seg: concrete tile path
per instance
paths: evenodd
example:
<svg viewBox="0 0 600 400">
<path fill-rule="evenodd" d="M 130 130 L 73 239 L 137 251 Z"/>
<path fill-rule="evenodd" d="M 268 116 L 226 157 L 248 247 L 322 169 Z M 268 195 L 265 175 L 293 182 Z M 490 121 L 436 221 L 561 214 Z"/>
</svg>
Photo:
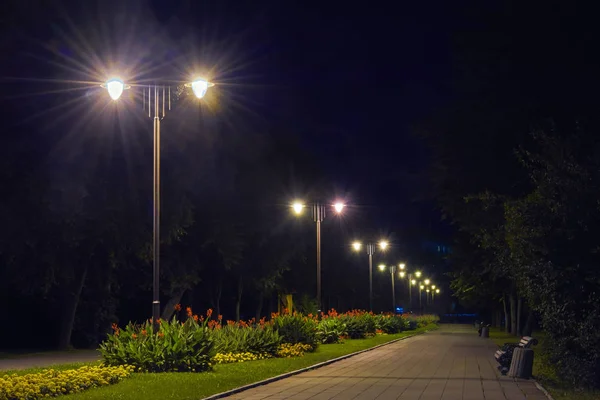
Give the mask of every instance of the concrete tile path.
<svg viewBox="0 0 600 400">
<path fill-rule="evenodd" d="M 400 399 L 405 400 L 545 400 L 546 396 L 536 388 L 534 381 L 516 380 L 502 376 L 497 371 L 493 353 L 497 348 L 491 340 L 479 338 L 471 325 L 442 325 L 440 330 L 421 335 L 385 346 L 326 366 L 230 396 L 225 399 L 232 400 L 240 399 L 251 400 L 265 399 L 274 400 L 323 400 L 327 399 L 382 400 Z"/>
</svg>

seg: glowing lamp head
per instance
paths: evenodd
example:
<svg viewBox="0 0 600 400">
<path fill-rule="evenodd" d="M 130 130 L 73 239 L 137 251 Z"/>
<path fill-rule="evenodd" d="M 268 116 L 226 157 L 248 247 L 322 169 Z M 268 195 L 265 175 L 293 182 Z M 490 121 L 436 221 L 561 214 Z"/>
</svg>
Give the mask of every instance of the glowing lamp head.
<svg viewBox="0 0 600 400">
<path fill-rule="evenodd" d="M 399 268 L 402 270 L 404 270 L 406 266 L 404 263 L 400 263 L 402 264 L 399 264 Z"/>
<path fill-rule="evenodd" d="M 425 288 L 424 287 L 423 285 L 419 285 L 421 286 L 419 287 L 421 290 Z"/>
<path fill-rule="evenodd" d="M 122 94 L 125 88 L 125 83 L 121 80 L 116 78 L 112 78 L 107 81 L 105 85 L 106 88 L 110 97 L 114 100 L 118 100 Z"/>
<path fill-rule="evenodd" d="M 209 82 L 203 79 L 195 79 L 191 84 L 192 90 L 195 96 L 200 99 L 204 97 L 210 85 Z"/>
<path fill-rule="evenodd" d="M 389 245 L 387 241 L 383 240 L 379 242 L 379 246 L 381 250 L 386 250 L 388 246 Z"/>
<path fill-rule="evenodd" d="M 438 289 L 436 289 L 436 293 L 440 293 L 440 290 Z"/>
<path fill-rule="evenodd" d="M 336 212 L 336 213 L 340 214 L 343 210 L 345 208 L 345 204 L 341 202 L 336 202 L 334 205 L 334 209 Z"/>
<path fill-rule="evenodd" d="M 411 279 L 411 284 L 414 285 L 416 285 L 417 281 L 413 279 L 412 281 Z"/>
<path fill-rule="evenodd" d="M 405 273 L 404 271 L 400 271 L 399 276 L 401 277 L 399 278 L 403 278 L 405 277 Z"/>
<path fill-rule="evenodd" d="M 360 251 L 360 250 L 362 247 L 362 243 L 357 241 L 356 241 L 354 242 L 353 242 L 352 246 L 355 251 Z"/>
<path fill-rule="evenodd" d="M 425 291 L 428 293 L 431 291 L 428 289 Z"/>
<path fill-rule="evenodd" d="M 436 285 L 431 285 L 431 288 L 434 289 L 436 288 Z"/>
<path fill-rule="evenodd" d="M 300 202 L 295 202 L 292 204 L 292 208 L 294 212 L 294 213 L 298 215 L 301 214 L 304 208 L 304 204 Z"/>
<path fill-rule="evenodd" d="M 384 271 L 386 267 L 384 264 L 380 264 L 378 267 L 380 271 Z"/>
<path fill-rule="evenodd" d="M 415 274 L 416 277 L 419 278 L 420 278 L 422 274 L 421 273 L 420 271 L 416 271 Z"/>
<path fill-rule="evenodd" d="M 425 285 L 429 285 L 430 281 L 429 279 L 425 279 L 424 281 Z"/>
</svg>

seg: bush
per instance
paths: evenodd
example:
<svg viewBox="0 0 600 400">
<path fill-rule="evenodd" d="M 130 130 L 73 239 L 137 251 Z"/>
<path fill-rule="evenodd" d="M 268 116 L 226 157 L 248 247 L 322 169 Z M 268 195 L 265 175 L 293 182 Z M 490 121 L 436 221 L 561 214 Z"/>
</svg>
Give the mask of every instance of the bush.
<svg viewBox="0 0 600 400">
<path fill-rule="evenodd" d="M 300 343 L 310 345 L 310 351 L 315 351 L 318 345 L 316 332 L 317 330 L 317 322 L 312 318 L 302 316 L 301 314 L 294 313 L 292 314 L 285 314 L 283 315 L 273 314 L 272 323 L 274 328 L 279 334 L 283 343 L 295 344 Z"/>
<path fill-rule="evenodd" d="M 0 400 L 35 400 L 48 397 L 54 397 L 60 395 L 80 392 L 90 388 L 108 385 L 116 383 L 129 376 L 135 368 L 131 366 L 120 366 L 116 367 L 104 366 L 85 366 L 80 368 L 71 370 L 57 371 L 49 369 L 39 373 L 35 373 L 18 376 L 16 374 L 0 377 Z"/>
<path fill-rule="evenodd" d="M 148 321 L 141 325 L 137 325 L 130 323 L 122 330 L 113 324 L 113 334 L 109 334 L 107 338 L 100 346 L 100 350 L 107 365 L 134 365 L 138 371 L 150 372 L 181 371 L 200 372 L 211 368 L 210 362 L 215 354 L 214 343 L 211 332 L 206 322 L 196 316 L 188 318 L 184 323 L 179 322 L 174 316 L 170 323 L 161 322 L 158 333 L 154 334 L 152 323 Z"/>
<path fill-rule="evenodd" d="M 379 315 L 375 316 L 376 329 L 380 330 L 384 333 L 388 334 L 392 334 L 402 332 L 408 328 L 408 321 L 400 315 L 384 314 Z"/>
<path fill-rule="evenodd" d="M 279 333 L 270 325 L 263 322 L 254 328 L 245 323 L 239 324 L 231 323 L 219 329 L 213 330 L 213 338 L 215 342 L 216 352 L 221 354 L 232 353 L 268 354 L 274 357 L 278 350 L 281 340 Z"/>
<path fill-rule="evenodd" d="M 348 335 L 351 339 L 359 339 L 364 338 L 368 335 L 372 335 L 376 333 L 376 329 L 375 317 L 372 313 L 368 313 L 358 310 L 354 310 L 340 315 L 339 319 L 346 324 Z"/>
<path fill-rule="evenodd" d="M 408 317 L 409 321 L 413 321 L 411 323 L 411 325 L 415 327 L 410 329 L 415 329 L 417 328 L 424 327 L 431 324 L 437 324 L 439 320 L 439 316 L 430 314 L 424 314 L 426 315 L 414 316 L 412 315 Z"/>
<path fill-rule="evenodd" d="M 347 336 L 347 328 L 345 323 L 341 320 L 337 318 L 324 318 L 318 323 L 317 328 L 317 338 L 320 343 L 327 344 L 336 343 L 340 342 L 341 338 Z"/>
</svg>

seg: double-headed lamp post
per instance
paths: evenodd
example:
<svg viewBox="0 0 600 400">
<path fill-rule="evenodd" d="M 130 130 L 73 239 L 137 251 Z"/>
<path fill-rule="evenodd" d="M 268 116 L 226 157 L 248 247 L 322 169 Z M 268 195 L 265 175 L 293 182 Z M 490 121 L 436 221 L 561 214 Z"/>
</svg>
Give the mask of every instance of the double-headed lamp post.
<svg viewBox="0 0 600 400">
<path fill-rule="evenodd" d="M 372 265 L 373 261 L 373 256 L 375 249 L 375 243 L 369 242 L 366 247 L 369 260 L 369 310 L 372 311 L 373 309 L 373 287 L 372 283 L 373 279 L 373 269 Z M 388 248 L 389 244 L 386 240 L 380 240 L 377 245 L 381 251 L 385 251 Z M 362 248 L 362 243 L 359 241 L 354 241 L 352 244 L 353 250 L 359 252 Z"/>
<path fill-rule="evenodd" d="M 317 202 L 312 204 L 313 212 L 313 218 L 316 224 L 317 248 L 317 301 L 319 312 L 322 308 L 321 297 L 321 222 L 326 218 L 326 205 Z M 292 204 L 293 210 L 296 215 L 300 215 L 306 206 L 303 202 L 297 201 Z M 333 208 L 338 215 L 342 213 L 345 207 L 344 203 L 338 201 L 332 205 Z"/>
<path fill-rule="evenodd" d="M 143 109 L 145 113 L 147 102 L 148 117 L 153 118 L 153 212 L 153 288 L 152 317 L 154 332 L 158 332 L 160 315 L 160 292 L 159 288 L 160 278 L 160 121 L 166 114 L 165 108 L 171 109 L 171 88 L 163 85 L 135 85 L 142 89 L 143 99 Z M 111 78 L 101 85 L 114 101 L 118 101 L 124 91 L 132 87 L 127 85 L 120 78 Z M 191 88 L 198 99 L 202 98 L 213 84 L 203 79 L 197 79 L 184 85 Z"/>
</svg>

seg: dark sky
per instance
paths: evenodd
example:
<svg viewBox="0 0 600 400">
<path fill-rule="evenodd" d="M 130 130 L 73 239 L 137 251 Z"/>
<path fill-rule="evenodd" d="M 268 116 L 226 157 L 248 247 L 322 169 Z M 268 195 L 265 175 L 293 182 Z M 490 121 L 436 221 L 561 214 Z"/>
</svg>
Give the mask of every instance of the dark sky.
<svg viewBox="0 0 600 400">
<path fill-rule="evenodd" d="M 18 127 L 33 115 L 55 106 L 57 95 L 69 99 L 68 94 L 37 95 L 42 91 L 61 90 L 59 79 L 95 79 L 82 66 L 93 66 L 97 59 L 109 54 L 115 65 L 151 60 L 162 74 L 170 64 L 169 74 L 187 73 L 190 61 L 213 67 L 215 79 L 241 108 L 234 118 L 242 125 L 246 119 L 285 125 L 301 135 L 303 143 L 340 193 L 348 193 L 350 200 L 368 211 L 371 228 L 390 233 L 433 224 L 435 229 L 439 218 L 428 203 L 414 203 L 427 184 L 419 173 L 427 164 L 427 154 L 419 140 L 411 134 L 412 126 L 435 111 L 447 98 L 447 81 L 451 70 L 450 48 L 451 34 L 459 22 L 460 6 L 443 1 L 362 4 L 343 2 L 258 1 L 254 2 L 173 0 L 75 1 L 22 1 L 10 0 L 3 4 L 4 37 L 14 39 L 2 44 L 4 53 L 16 54 L 3 68 L 5 93 L 20 93 L 4 96 L 4 111 Z M 57 110 L 56 115 L 69 121 L 63 110 Z M 19 135 L 20 127 L 3 135 Z M 48 82 L 36 82 L 32 78 L 56 80 Z M 80 61 L 69 64 L 65 59 Z"/>
</svg>

